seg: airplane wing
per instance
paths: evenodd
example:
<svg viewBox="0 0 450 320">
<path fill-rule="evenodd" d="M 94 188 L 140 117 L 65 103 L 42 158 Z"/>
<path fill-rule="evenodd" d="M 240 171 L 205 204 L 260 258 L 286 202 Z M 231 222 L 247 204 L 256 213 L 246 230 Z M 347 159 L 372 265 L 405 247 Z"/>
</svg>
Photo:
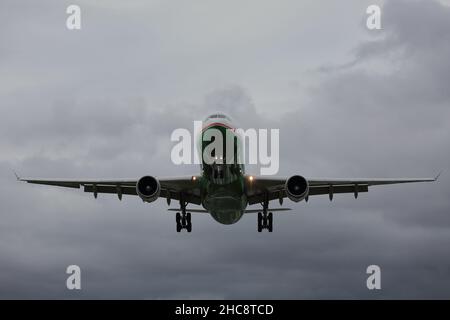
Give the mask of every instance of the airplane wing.
<svg viewBox="0 0 450 320">
<path fill-rule="evenodd" d="M 16 175 L 17 179 L 28 183 L 63 187 L 72 188 L 79 188 L 83 187 L 84 191 L 93 193 L 96 199 L 99 193 L 117 194 L 117 195 L 121 201 L 123 195 L 137 195 L 136 188 L 136 184 L 139 179 L 101 179 L 97 180 L 93 179 L 80 179 L 76 180 L 60 179 L 51 179 L 21 178 Z M 183 177 L 157 178 L 161 186 L 161 190 L 160 197 L 168 199 L 179 200 L 180 198 L 180 194 L 183 193 L 183 197 L 186 202 L 194 204 L 201 204 L 200 191 L 197 181 L 192 179 L 192 175 Z"/>
<path fill-rule="evenodd" d="M 368 192 L 369 186 L 419 182 L 425 182 L 436 181 L 440 175 L 434 178 L 400 179 L 319 179 L 312 178 L 307 179 L 309 184 L 309 196 L 328 194 L 331 200 L 334 194 L 345 193 L 353 193 L 356 197 L 361 192 Z M 82 179 L 78 180 L 64 179 L 51 179 L 21 178 L 17 176 L 17 180 L 35 184 L 74 188 L 79 188 L 83 187 L 84 191 L 93 193 L 95 198 L 100 193 L 118 194 L 117 195 L 121 201 L 123 194 L 132 195 L 137 195 L 136 188 L 137 179 Z M 285 190 L 285 184 L 288 177 L 276 177 L 256 176 L 246 176 L 245 180 L 248 200 L 249 205 L 263 202 L 266 194 L 268 195 L 268 200 L 281 199 L 287 197 Z M 161 190 L 160 197 L 170 200 L 179 200 L 182 193 L 186 202 L 199 205 L 201 201 L 200 189 L 198 183 L 198 179 L 193 180 L 191 175 L 183 177 L 157 178 L 161 186 Z"/>
<path fill-rule="evenodd" d="M 430 182 L 435 181 L 439 178 L 440 174 L 434 178 L 413 178 L 407 179 L 403 178 L 397 179 L 338 179 L 316 178 L 306 178 L 309 184 L 309 192 L 308 196 L 323 195 L 329 195 L 331 201 L 334 194 L 347 193 L 353 193 L 357 197 L 360 192 L 368 192 L 369 186 L 422 182 Z M 281 202 L 283 198 L 287 197 L 285 189 L 285 184 L 288 177 L 283 177 L 277 178 L 261 176 L 246 176 L 246 185 L 249 204 L 263 203 L 266 193 L 269 201 L 277 199 Z"/>
</svg>

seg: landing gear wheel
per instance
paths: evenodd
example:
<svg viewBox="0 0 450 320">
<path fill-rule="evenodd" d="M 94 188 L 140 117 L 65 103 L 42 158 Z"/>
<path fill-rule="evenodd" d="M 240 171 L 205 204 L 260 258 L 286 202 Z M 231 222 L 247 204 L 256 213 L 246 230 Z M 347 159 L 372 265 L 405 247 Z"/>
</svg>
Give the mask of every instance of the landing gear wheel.
<svg viewBox="0 0 450 320">
<path fill-rule="evenodd" d="M 272 232 L 273 230 L 273 214 L 271 211 L 268 215 L 267 220 L 268 224 L 267 222 L 267 228 L 269 232 Z"/>
<path fill-rule="evenodd" d="M 191 232 L 192 230 L 191 215 L 191 214 L 189 211 L 186 215 L 186 226 L 187 232 Z"/>
<path fill-rule="evenodd" d="M 258 220 L 258 226 L 257 228 L 258 232 L 261 232 L 263 228 L 262 224 L 263 216 L 262 218 L 262 213 L 260 212 L 258 212 L 258 217 L 257 222 Z"/>
<path fill-rule="evenodd" d="M 182 219 L 181 216 L 180 212 L 177 212 L 176 215 L 176 231 L 179 232 L 183 229 Z"/>
<path fill-rule="evenodd" d="M 176 215 L 176 231 L 179 232 L 180 232 L 182 228 L 181 221 L 181 216 L 179 212 L 177 212 Z"/>
<path fill-rule="evenodd" d="M 191 214 L 189 211 L 186 215 L 186 221 L 189 226 L 191 223 Z"/>
<path fill-rule="evenodd" d="M 268 212 L 268 206 L 269 202 L 268 193 L 265 193 L 263 202 L 261 203 L 263 207 L 262 212 L 258 212 L 258 232 L 262 232 L 262 229 L 266 229 L 270 232 L 274 231 L 273 230 L 273 214 L 272 212 Z"/>
</svg>

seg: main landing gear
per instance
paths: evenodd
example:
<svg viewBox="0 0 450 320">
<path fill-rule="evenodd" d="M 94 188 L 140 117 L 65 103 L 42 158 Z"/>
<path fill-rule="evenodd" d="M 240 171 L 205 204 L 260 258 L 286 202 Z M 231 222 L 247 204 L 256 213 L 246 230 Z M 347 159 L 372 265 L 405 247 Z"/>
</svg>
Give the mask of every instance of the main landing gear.
<svg viewBox="0 0 450 320">
<path fill-rule="evenodd" d="M 258 225 L 258 232 L 260 232 L 264 229 L 266 229 L 270 232 L 274 231 L 273 230 L 273 214 L 272 212 L 268 212 L 268 204 L 269 202 L 266 195 L 266 199 L 263 203 L 263 212 L 258 212 L 258 221 L 257 219 Z"/>
<path fill-rule="evenodd" d="M 179 232 L 183 229 L 187 229 L 187 232 L 191 232 L 192 230 L 191 214 L 190 212 L 186 212 L 186 204 L 184 201 L 180 201 L 181 213 L 179 212 L 176 213 L 176 228 L 177 232 Z"/>
<path fill-rule="evenodd" d="M 263 229 L 267 229 L 270 232 L 274 231 L 273 230 L 273 214 L 272 212 L 268 212 L 270 213 L 264 215 L 264 213 L 258 212 L 258 232 L 262 232 Z"/>
</svg>

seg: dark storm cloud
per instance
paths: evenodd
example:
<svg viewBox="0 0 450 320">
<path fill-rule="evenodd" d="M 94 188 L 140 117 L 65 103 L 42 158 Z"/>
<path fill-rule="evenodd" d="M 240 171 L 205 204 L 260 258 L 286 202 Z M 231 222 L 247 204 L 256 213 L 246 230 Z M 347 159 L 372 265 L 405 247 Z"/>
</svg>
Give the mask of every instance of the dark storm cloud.
<svg viewBox="0 0 450 320">
<path fill-rule="evenodd" d="M 308 43 L 290 41 L 303 29 L 281 28 L 296 2 L 288 2 L 272 15 L 283 20 L 262 19 L 253 12 L 252 18 L 237 16 L 235 23 L 241 23 L 241 33 L 219 27 L 200 14 L 194 6 L 185 9 L 185 20 L 156 2 L 101 6 L 81 2 L 86 14 L 81 34 L 67 33 L 61 25 L 64 3 L 55 8 L 53 2 L 42 2 L 40 7 L 2 1 L 1 20 L 7 28 L 1 28 L 1 58 L 0 179 L 0 297 L 58 298 L 449 298 L 450 289 L 449 232 L 448 172 L 438 183 L 374 188 L 355 201 L 351 195 L 336 196 L 331 204 L 326 197 L 311 198 L 309 204 L 288 204 L 296 214 L 277 214 L 273 234 L 256 234 L 256 216 L 248 215 L 231 227 L 219 225 L 206 215 L 193 216 L 193 234 L 176 234 L 173 214 L 166 212 L 165 200 L 148 205 L 133 197 L 125 197 L 120 203 L 115 195 L 99 195 L 98 201 L 80 191 L 15 183 L 12 167 L 27 175 L 50 177 L 138 177 L 145 174 L 167 175 L 197 172 L 197 166 L 175 167 L 170 162 L 170 133 L 177 127 L 191 128 L 193 120 L 202 120 L 209 112 L 226 111 L 243 127 L 281 128 L 281 174 L 341 177 L 428 176 L 448 167 L 449 116 L 450 16 L 449 8 L 434 1 L 388 1 L 383 9 L 383 30 L 374 37 L 355 33 L 355 44 L 344 49 L 354 55 L 336 59 L 342 55 L 331 31 L 308 36 Z M 256 101 L 266 102 L 260 88 L 243 80 L 243 72 L 259 74 L 266 69 L 273 74 L 267 79 L 257 79 L 275 86 L 285 60 L 289 62 L 289 81 L 301 81 L 306 99 L 298 97 L 287 109 L 276 105 L 279 119 L 272 119 Z M 332 54 L 316 61 L 319 66 L 330 65 L 330 61 L 341 67 L 321 69 L 309 79 L 298 79 L 298 61 L 315 48 L 316 41 L 331 43 Z M 71 292 L 65 289 L 65 268 L 71 263 L 82 266 L 82 292 Z M 382 269 L 382 292 L 370 292 L 365 288 L 366 266 L 377 263 Z M 356 29 L 366 11 L 361 1 L 349 2 L 347 21 L 354 20 Z M 331 23 L 325 13 L 311 5 L 303 10 L 320 13 L 318 26 Z M 272 34 L 264 25 L 273 20 Z M 222 74 L 224 81 L 216 81 L 214 73 Z"/>
</svg>

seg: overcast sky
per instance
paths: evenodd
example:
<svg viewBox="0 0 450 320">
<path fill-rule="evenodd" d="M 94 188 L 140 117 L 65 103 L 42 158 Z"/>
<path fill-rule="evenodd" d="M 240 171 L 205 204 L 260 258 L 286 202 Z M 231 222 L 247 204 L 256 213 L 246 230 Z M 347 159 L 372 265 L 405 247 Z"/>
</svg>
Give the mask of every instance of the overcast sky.
<svg viewBox="0 0 450 320">
<path fill-rule="evenodd" d="M 192 128 L 194 120 L 200 120 L 211 111 L 225 110 L 244 127 L 279 128 L 281 141 L 280 175 L 300 174 L 309 177 L 431 177 L 448 168 L 450 153 L 450 7 L 443 1 L 428 0 L 362 1 L 264 1 L 258 0 L 204 1 L 34 1 L 0 0 L 0 298 L 446 298 L 450 298 L 450 172 L 444 172 L 438 183 L 375 187 L 355 200 L 352 195 L 337 195 L 331 204 L 327 196 L 312 197 L 308 203 L 285 202 L 294 212 L 274 215 L 274 233 L 256 233 L 256 215 L 247 215 L 234 226 L 219 225 L 208 215 L 193 215 L 193 233 L 176 233 L 174 212 L 169 213 L 164 198 L 149 205 L 130 195 L 120 202 L 115 195 L 99 195 L 98 199 L 79 190 L 16 183 L 11 168 L 24 176 L 54 178 L 115 178 L 198 173 L 198 166 L 174 166 L 170 160 L 170 134 L 176 127 Z M 369 4 L 382 5 L 382 30 L 369 31 L 365 25 L 366 9 Z M 382 267 L 382 291 L 369 291 L 366 287 L 366 267 L 374 263 Z M 82 291 L 67 291 L 65 268 L 74 263 L 82 269 Z M 82 30 L 66 30 L 66 7 L 73 2 L 81 6 Z"/>
</svg>

